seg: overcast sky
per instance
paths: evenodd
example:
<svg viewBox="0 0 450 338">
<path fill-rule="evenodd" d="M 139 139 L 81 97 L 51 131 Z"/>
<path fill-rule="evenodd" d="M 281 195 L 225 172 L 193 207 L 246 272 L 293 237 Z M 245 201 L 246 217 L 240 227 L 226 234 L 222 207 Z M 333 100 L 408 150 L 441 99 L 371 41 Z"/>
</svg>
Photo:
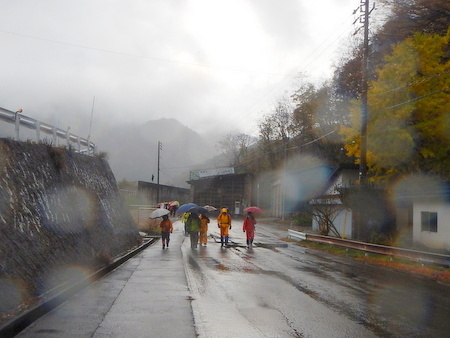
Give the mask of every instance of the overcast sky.
<svg viewBox="0 0 450 338">
<path fill-rule="evenodd" d="M 263 114 L 269 113 L 278 99 L 287 93 L 292 94 L 296 77 L 301 73 L 306 73 L 311 81 L 329 78 L 331 66 L 355 29 L 352 13 L 359 5 L 359 0 L 210 0 L 38 0 L 0 0 L 0 107 L 15 111 L 21 107 L 25 115 L 65 128 L 71 125 L 71 132 L 86 137 L 89 132 L 89 122 L 95 96 L 92 139 L 95 143 L 95 130 L 109 123 L 135 122 L 140 124 L 163 117 L 175 118 L 188 127 L 200 133 L 205 129 L 257 133 L 256 124 Z"/>
</svg>

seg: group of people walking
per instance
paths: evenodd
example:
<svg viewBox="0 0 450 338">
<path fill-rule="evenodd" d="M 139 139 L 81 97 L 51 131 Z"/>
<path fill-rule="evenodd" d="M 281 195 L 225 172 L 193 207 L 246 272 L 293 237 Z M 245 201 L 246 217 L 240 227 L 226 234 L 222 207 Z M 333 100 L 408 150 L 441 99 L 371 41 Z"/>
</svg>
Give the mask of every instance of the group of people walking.
<svg viewBox="0 0 450 338">
<path fill-rule="evenodd" d="M 182 215 L 182 222 L 185 223 L 185 232 L 190 235 L 191 248 L 193 249 L 197 248 L 199 243 L 202 247 L 207 245 L 207 239 L 208 225 L 211 221 L 206 214 L 201 214 L 191 213 Z M 222 208 L 220 213 L 217 218 L 217 224 L 220 231 L 220 237 L 221 247 L 227 247 L 229 240 L 229 231 L 232 227 L 231 222 L 231 217 L 226 208 Z M 251 212 L 248 212 L 243 223 L 243 230 L 246 234 L 246 238 L 247 248 L 251 249 L 252 248 L 255 231 L 256 220 Z M 172 223 L 166 214 L 160 224 L 161 229 L 162 245 L 163 249 L 169 246 L 170 235 L 173 231 Z"/>
</svg>

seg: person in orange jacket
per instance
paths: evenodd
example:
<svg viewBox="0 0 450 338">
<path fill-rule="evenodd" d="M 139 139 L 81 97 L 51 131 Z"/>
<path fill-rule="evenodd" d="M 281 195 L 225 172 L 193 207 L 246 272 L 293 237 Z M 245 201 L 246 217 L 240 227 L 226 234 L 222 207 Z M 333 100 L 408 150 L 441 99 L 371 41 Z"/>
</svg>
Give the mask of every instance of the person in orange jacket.
<svg viewBox="0 0 450 338">
<path fill-rule="evenodd" d="M 244 220 L 243 226 L 243 230 L 246 234 L 247 242 L 247 248 L 252 249 L 252 248 L 254 237 L 256 220 L 251 212 L 248 212 L 248 213 Z"/>
<path fill-rule="evenodd" d="M 227 208 L 222 208 L 221 210 L 221 214 L 219 214 L 217 218 L 218 226 L 220 229 L 221 243 L 221 247 L 226 246 L 228 243 L 229 236 L 228 231 L 231 227 L 231 217 L 228 212 Z"/>
<path fill-rule="evenodd" d="M 164 250 L 166 246 L 169 247 L 170 235 L 173 231 L 173 226 L 171 221 L 168 216 L 169 215 L 164 215 L 160 224 L 162 241 L 162 247 Z"/>
<path fill-rule="evenodd" d="M 208 227 L 208 223 L 210 223 L 210 219 L 204 214 L 201 214 L 199 218 L 200 218 L 200 230 L 199 241 L 201 246 L 206 246 L 207 242 L 207 235 Z"/>
</svg>

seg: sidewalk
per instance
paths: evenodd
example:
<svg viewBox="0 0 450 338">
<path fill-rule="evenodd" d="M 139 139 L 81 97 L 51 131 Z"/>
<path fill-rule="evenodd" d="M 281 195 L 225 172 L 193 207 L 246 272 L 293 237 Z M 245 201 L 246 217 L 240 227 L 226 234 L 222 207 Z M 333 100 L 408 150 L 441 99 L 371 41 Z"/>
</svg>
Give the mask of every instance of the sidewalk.
<svg viewBox="0 0 450 338">
<path fill-rule="evenodd" d="M 195 337 L 196 335 L 190 297 L 183 261 L 181 246 L 185 238 L 181 228 L 181 223 L 177 223 L 178 227 L 171 236 L 170 248 L 163 250 L 159 241 L 131 259 L 106 276 L 75 295 L 66 302 L 22 331 L 17 337 L 59 337 L 63 336 L 90 337 Z"/>
</svg>

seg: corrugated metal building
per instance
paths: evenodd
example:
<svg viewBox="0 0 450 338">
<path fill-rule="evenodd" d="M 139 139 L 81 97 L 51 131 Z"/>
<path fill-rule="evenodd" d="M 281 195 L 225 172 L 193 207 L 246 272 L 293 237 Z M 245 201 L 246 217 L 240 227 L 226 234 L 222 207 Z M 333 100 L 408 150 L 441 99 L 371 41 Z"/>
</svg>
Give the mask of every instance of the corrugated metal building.
<svg viewBox="0 0 450 338">
<path fill-rule="evenodd" d="M 198 205 L 211 205 L 217 208 L 227 207 L 230 213 L 235 215 L 244 214 L 243 209 L 253 204 L 254 202 L 253 175 L 245 173 L 243 174 L 231 174 L 203 177 L 192 179 L 188 182 L 191 186 L 191 200 Z"/>
</svg>

